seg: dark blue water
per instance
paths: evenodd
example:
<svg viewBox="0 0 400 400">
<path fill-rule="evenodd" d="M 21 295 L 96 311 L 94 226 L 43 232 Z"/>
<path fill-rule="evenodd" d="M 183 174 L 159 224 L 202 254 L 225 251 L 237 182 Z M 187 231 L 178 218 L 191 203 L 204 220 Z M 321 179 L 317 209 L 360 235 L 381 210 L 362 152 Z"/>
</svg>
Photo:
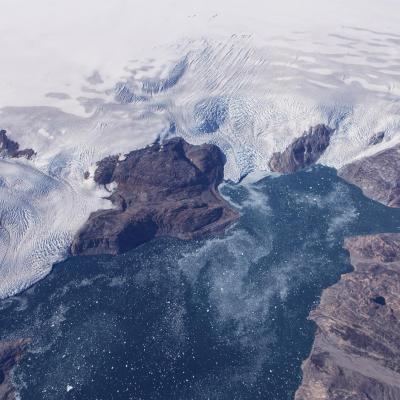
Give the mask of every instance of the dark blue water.
<svg viewBox="0 0 400 400">
<path fill-rule="evenodd" d="M 387 208 L 362 196 L 361 192 L 340 180 L 332 169 L 318 167 L 310 171 L 282 177 L 265 179 L 256 184 L 226 185 L 222 191 L 241 209 L 242 217 L 238 224 L 220 237 L 197 242 L 184 242 L 163 238 L 147 244 L 125 255 L 114 257 L 73 258 L 57 265 L 50 276 L 19 296 L 0 302 L 0 338 L 32 337 L 32 343 L 26 356 L 15 371 L 15 380 L 19 388 L 22 400 L 65 399 L 175 399 L 252 399 L 281 400 L 292 399 L 301 379 L 300 364 L 308 355 L 312 344 L 315 326 L 307 320 L 308 313 L 317 303 L 322 290 L 337 281 L 342 273 L 350 271 L 348 255 L 341 247 L 344 236 L 367 233 L 399 231 L 400 211 Z"/>
</svg>

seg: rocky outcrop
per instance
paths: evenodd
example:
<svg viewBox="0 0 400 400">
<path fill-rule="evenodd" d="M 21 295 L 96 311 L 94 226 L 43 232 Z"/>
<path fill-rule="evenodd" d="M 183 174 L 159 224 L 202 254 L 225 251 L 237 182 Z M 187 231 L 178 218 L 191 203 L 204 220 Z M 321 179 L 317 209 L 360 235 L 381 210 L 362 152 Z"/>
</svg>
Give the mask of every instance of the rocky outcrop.
<svg viewBox="0 0 400 400">
<path fill-rule="evenodd" d="M 371 236 L 348 238 L 344 246 L 349 250 L 354 272 L 344 275 L 338 283 L 324 291 L 319 305 L 309 316 L 318 326 L 314 344 L 310 356 L 303 364 L 303 381 L 295 396 L 295 400 L 400 400 L 400 234 L 379 234 Z"/>
<path fill-rule="evenodd" d="M 27 149 L 19 150 L 19 145 L 17 142 L 13 141 L 7 136 L 7 132 L 4 130 L 0 130 L 0 155 L 3 155 L 7 157 L 15 158 L 24 157 L 30 160 L 36 153 L 31 149 Z"/>
<path fill-rule="evenodd" d="M 291 173 L 315 164 L 316 162 L 325 151 L 329 145 L 331 136 L 333 134 L 334 130 L 322 124 L 321 124 L 311 128 L 300 137 L 295 140 L 292 144 L 288 146 L 284 152 L 278 152 L 273 154 L 269 164 L 270 169 L 274 172 L 285 173 Z"/>
<path fill-rule="evenodd" d="M 105 185 L 113 183 L 114 189 L 110 198 L 116 209 L 102 210 L 93 213 L 74 239 L 71 249 L 72 255 L 109 254 L 118 254 L 129 250 L 157 236 L 167 235 L 183 239 L 199 238 L 209 234 L 218 233 L 238 219 L 238 213 L 219 195 L 217 187 L 223 180 L 224 157 L 219 148 L 213 145 L 194 146 L 187 143 L 182 138 L 173 138 L 162 144 L 158 143 L 143 149 L 131 152 L 123 158 L 115 156 L 109 157 L 99 162 L 93 178 L 98 184 Z"/>
<path fill-rule="evenodd" d="M 396 146 L 377 153 L 369 157 L 363 158 L 345 166 L 338 171 L 338 175 L 347 181 L 361 188 L 361 189 L 366 196 L 391 207 L 400 207 L 400 146 Z"/>
<path fill-rule="evenodd" d="M 382 142 L 385 136 L 385 132 L 384 132 L 380 131 L 382 132 L 378 132 L 371 137 L 368 144 L 371 145 L 376 145 Z"/>
<path fill-rule="evenodd" d="M 10 374 L 12 369 L 15 365 L 20 359 L 23 355 L 25 348 L 30 341 L 25 339 L 19 339 L 21 340 L 10 341 L 6 341 L 0 342 L 0 400 L 16 400 L 15 392 L 12 383 Z"/>
</svg>

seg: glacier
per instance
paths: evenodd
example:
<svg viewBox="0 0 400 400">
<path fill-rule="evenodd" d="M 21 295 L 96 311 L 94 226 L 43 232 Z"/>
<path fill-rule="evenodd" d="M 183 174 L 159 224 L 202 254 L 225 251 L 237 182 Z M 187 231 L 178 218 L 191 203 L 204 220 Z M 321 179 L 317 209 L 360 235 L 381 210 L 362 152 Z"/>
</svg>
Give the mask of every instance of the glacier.
<svg viewBox="0 0 400 400">
<path fill-rule="evenodd" d="M 94 210 L 111 207 L 106 190 L 96 187 L 91 176 L 85 180 L 85 172 L 93 173 L 97 161 L 110 154 L 122 154 L 147 145 L 158 139 L 178 134 L 194 145 L 206 142 L 217 144 L 227 156 L 225 178 L 234 182 L 251 172 L 268 174 L 268 161 L 274 152 L 282 150 L 311 126 L 322 123 L 336 129 L 330 145 L 320 161 L 323 165 L 338 168 L 358 158 L 397 144 L 400 139 L 400 4 L 392 0 L 367 5 L 360 0 L 329 2 L 312 0 L 254 1 L 186 1 L 178 5 L 169 1 L 144 6 L 142 2 L 118 0 L 101 4 L 90 0 L 82 4 L 76 0 L 59 2 L 56 7 L 50 0 L 39 0 L 27 8 L 21 0 L 4 0 L 1 22 L 0 47 L 4 55 L 0 64 L 0 129 L 6 129 L 11 139 L 18 141 L 22 148 L 33 148 L 37 154 L 33 160 L 0 159 L 0 299 L 25 289 L 49 273 L 53 264 L 65 258 L 73 236 Z M 374 146 L 368 144 L 376 132 L 385 132 L 384 141 Z M 16 3 L 22 3 L 16 16 Z"/>
</svg>

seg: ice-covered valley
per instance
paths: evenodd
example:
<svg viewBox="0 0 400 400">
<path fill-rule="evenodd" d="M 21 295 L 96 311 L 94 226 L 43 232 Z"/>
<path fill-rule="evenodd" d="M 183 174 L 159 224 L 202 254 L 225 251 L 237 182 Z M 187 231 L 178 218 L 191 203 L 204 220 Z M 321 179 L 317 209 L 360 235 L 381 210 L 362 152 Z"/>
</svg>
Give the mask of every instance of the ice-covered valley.
<svg viewBox="0 0 400 400">
<path fill-rule="evenodd" d="M 324 123 L 336 129 L 330 145 L 320 160 L 322 164 L 337 168 L 361 156 L 379 151 L 400 141 L 400 4 L 392 0 L 367 5 L 359 0 L 329 2 L 312 0 L 300 1 L 240 1 L 194 2 L 166 1 L 144 6 L 142 2 L 118 0 L 100 4 L 91 0 L 81 4 L 77 1 L 63 1 L 56 4 L 48 0 L 37 0 L 34 6 L 23 7 L 25 2 L 4 0 L 0 22 L 2 59 L 0 63 L 0 127 L 24 148 L 33 148 L 37 154 L 33 160 L 0 159 L 0 297 L 5 297 L 21 290 L 45 276 L 55 262 L 65 257 L 73 236 L 92 211 L 112 206 L 103 198 L 108 192 L 95 186 L 92 177 L 84 178 L 85 171 L 93 172 L 96 161 L 108 155 L 122 153 L 148 145 L 158 138 L 179 134 L 192 143 L 212 142 L 221 147 L 227 157 L 225 178 L 235 181 L 250 171 L 268 171 L 268 162 L 273 152 L 282 150 L 311 126 Z M 382 143 L 372 146 L 369 139 L 379 132 L 386 132 Z"/>
</svg>

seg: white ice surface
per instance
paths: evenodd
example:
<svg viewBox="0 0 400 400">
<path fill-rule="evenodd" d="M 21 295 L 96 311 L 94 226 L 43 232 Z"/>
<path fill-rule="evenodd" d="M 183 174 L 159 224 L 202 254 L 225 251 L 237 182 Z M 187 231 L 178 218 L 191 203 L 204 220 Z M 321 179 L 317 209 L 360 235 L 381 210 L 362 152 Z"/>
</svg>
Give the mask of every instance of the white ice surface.
<svg viewBox="0 0 400 400">
<path fill-rule="evenodd" d="M 400 141 L 400 2 L 396 0 L 365 1 L 361 0 L 202 0 L 169 0 L 146 2 L 135 0 L 34 0 L 0 0 L 0 129 L 7 129 L 11 138 L 38 152 L 35 160 L 0 160 L 0 298 L 16 293 L 46 275 L 54 262 L 63 259 L 74 234 L 94 210 L 111 206 L 102 196 L 106 194 L 83 176 L 85 171 L 93 172 L 96 161 L 110 154 L 123 153 L 149 144 L 157 137 L 167 135 L 171 128 L 192 143 L 212 142 L 218 144 L 227 156 L 225 178 L 235 180 L 248 171 L 268 171 L 268 159 L 274 151 L 280 151 L 312 125 L 325 123 L 337 129 L 330 146 L 320 161 L 329 166 L 338 167 L 366 154 L 371 154 Z M 367 146 L 370 136 L 385 130 L 384 142 L 376 146 Z"/>
</svg>

